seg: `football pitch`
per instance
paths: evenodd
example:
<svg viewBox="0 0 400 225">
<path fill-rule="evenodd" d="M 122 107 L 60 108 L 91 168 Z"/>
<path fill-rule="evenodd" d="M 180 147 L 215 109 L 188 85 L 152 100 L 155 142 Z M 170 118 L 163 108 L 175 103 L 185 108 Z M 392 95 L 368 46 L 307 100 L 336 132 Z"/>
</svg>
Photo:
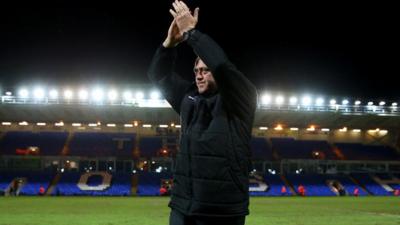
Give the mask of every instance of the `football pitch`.
<svg viewBox="0 0 400 225">
<path fill-rule="evenodd" d="M 169 208 L 167 206 L 169 198 L 165 197 L 0 197 L 0 225 L 129 225 L 168 225 Z M 250 207 L 251 213 L 246 219 L 246 225 L 331 225 L 400 225 L 400 197 L 291 197 L 252 197 Z"/>
</svg>

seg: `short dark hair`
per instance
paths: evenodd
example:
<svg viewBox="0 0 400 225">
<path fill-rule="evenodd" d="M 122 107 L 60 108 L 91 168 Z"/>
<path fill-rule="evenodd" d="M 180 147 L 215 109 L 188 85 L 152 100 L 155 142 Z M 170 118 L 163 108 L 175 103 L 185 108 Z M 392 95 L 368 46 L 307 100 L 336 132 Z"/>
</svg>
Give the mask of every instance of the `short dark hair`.
<svg viewBox="0 0 400 225">
<path fill-rule="evenodd" d="M 199 56 L 197 56 L 195 61 L 194 66 L 196 66 L 200 60 L 201 60 Z"/>
</svg>

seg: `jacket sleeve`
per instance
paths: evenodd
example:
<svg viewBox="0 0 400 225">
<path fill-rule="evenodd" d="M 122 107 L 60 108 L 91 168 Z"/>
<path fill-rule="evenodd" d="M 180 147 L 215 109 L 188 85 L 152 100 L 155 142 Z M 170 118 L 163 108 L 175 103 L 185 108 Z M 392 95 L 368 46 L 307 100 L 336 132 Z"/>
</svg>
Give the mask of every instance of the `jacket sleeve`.
<svg viewBox="0 0 400 225">
<path fill-rule="evenodd" d="M 240 119 L 247 122 L 252 123 L 252 122 L 257 105 L 257 92 L 255 87 L 228 59 L 221 47 L 212 39 L 207 35 L 195 30 L 190 36 L 187 42 L 193 49 L 194 51 L 211 70 L 216 81 L 218 89 L 229 112 L 234 114 Z"/>
<path fill-rule="evenodd" d="M 148 71 L 148 76 L 152 83 L 156 85 L 160 90 L 162 94 L 176 112 L 180 114 L 180 108 L 181 102 L 184 96 L 186 91 L 190 86 L 190 82 L 187 81 L 181 78 L 178 74 L 174 72 L 175 63 L 177 56 L 177 52 L 176 48 L 167 48 L 160 46 L 153 57 L 150 67 Z"/>
</svg>

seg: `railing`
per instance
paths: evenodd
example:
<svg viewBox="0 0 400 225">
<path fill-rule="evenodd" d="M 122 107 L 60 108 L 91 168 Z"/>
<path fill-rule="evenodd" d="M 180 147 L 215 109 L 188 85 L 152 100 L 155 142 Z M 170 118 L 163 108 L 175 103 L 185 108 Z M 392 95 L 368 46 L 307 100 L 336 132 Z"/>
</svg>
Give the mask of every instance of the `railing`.
<svg viewBox="0 0 400 225">
<path fill-rule="evenodd" d="M 61 172 L 67 171 L 72 169 L 75 171 L 102 171 L 100 164 L 105 163 L 108 165 L 105 170 L 113 172 L 130 172 L 134 173 L 142 171 L 161 172 L 170 172 L 174 165 L 173 159 L 169 157 L 160 157 L 149 159 L 143 158 L 135 161 L 129 158 L 124 159 L 113 157 L 105 157 L 101 158 L 97 157 L 58 156 L 57 156 L 0 156 L 0 170 L 27 170 L 26 166 L 19 168 L 15 168 L 15 162 L 18 161 L 19 163 L 33 161 L 35 162 L 35 169 L 39 159 L 41 161 L 39 170 L 47 170 L 51 169 Z M 254 172 L 258 172 L 276 174 L 295 173 L 299 174 L 308 173 L 318 174 L 355 173 L 400 173 L 400 161 L 366 161 L 344 160 L 322 160 L 302 159 L 292 160 L 270 161 L 253 161 Z M 90 168 L 92 164 L 94 168 Z M 122 167 L 117 165 L 123 165 Z"/>
</svg>

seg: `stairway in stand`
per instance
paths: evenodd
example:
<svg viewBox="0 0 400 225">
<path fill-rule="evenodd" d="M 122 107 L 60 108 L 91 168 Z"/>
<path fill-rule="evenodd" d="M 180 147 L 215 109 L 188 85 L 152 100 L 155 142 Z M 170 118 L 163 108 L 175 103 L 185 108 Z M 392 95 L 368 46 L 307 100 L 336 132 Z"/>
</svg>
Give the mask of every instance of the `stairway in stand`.
<svg viewBox="0 0 400 225">
<path fill-rule="evenodd" d="M 61 155 L 64 156 L 68 155 L 69 153 L 69 147 L 70 143 L 72 140 L 74 136 L 74 133 L 73 132 L 69 132 L 68 138 L 67 139 L 62 150 Z"/>
<path fill-rule="evenodd" d="M 58 183 L 61 178 L 62 174 L 61 173 L 57 173 L 52 180 L 48 188 L 47 189 L 45 194 L 46 196 L 50 196 L 52 193 L 54 189 Z"/>
</svg>

